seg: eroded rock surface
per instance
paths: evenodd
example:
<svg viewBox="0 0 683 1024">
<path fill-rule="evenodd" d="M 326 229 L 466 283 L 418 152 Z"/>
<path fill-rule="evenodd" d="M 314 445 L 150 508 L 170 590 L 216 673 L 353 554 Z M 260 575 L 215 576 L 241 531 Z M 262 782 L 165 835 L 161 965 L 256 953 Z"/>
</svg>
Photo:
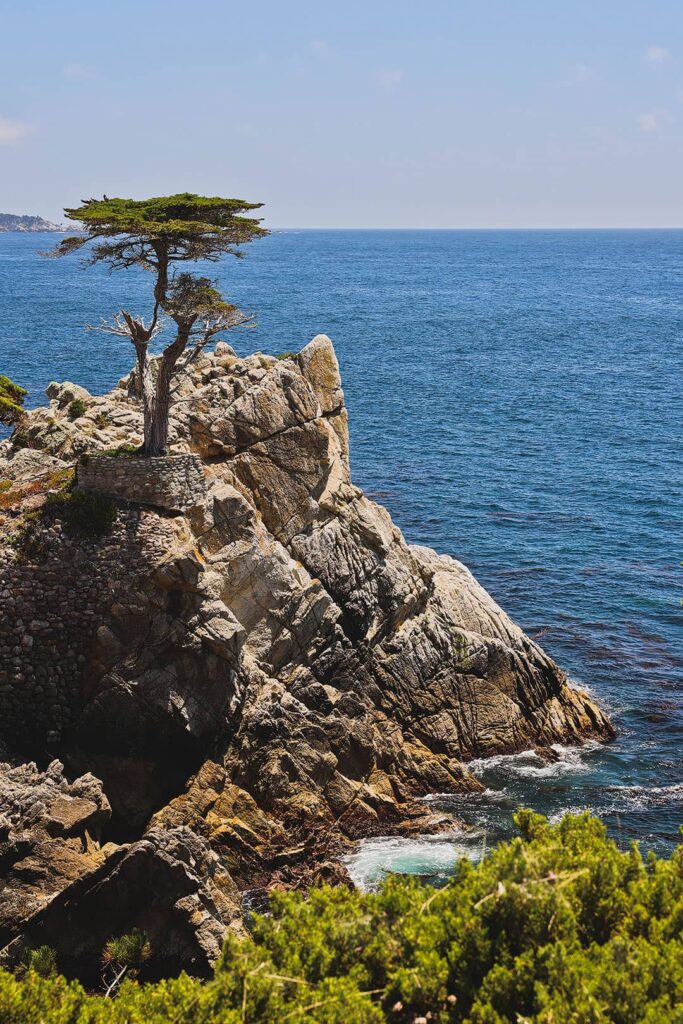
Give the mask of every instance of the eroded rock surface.
<svg viewBox="0 0 683 1024">
<path fill-rule="evenodd" d="M 150 828 L 139 842 L 121 845 L 98 842 L 111 812 L 100 782 L 89 774 L 68 784 L 61 763 L 54 760 L 43 773 L 33 763 L 19 766 L 0 765 L 0 862 L 4 873 L 0 918 L 0 962 L 15 967 L 28 949 L 47 944 L 58 950 L 62 971 L 83 974 L 94 982 L 101 952 L 108 939 L 137 927 L 147 932 L 153 952 L 152 969 L 178 971 L 184 967 L 205 975 L 220 952 L 227 927 L 242 929 L 240 895 L 231 877 L 207 841 L 187 827 Z"/>
<path fill-rule="evenodd" d="M 116 931 L 138 925 L 153 930 L 160 960 L 201 970 L 214 958 L 226 928 L 239 925 L 239 891 L 344 878 L 338 855 L 356 836 L 449 828 L 448 818 L 435 818 L 418 798 L 428 793 L 479 788 L 465 766 L 468 758 L 612 735 L 610 724 L 585 693 L 570 688 L 560 668 L 507 617 L 459 561 L 407 543 L 385 509 L 366 498 L 351 480 L 347 420 L 337 361 L 330 339 L 319 335 L 295 357 L 280 359 L 259 354 L 240 360 L 226 345 L 192 363 L 174 392 L 170 451 L 200 456 L 206 481 L 193 506 L 174 516 L 166 509 L 121 504 L 106 537 L 82 537 L 37 499 L 41 484 L 82 456 L 140 439 L 141 421 L 132 375 L 110 394 L 95 398 L 71 385 L 50 385 L 50 407 L 32 412 L 19 440 L 34 454 L 21 456 L 11 441 L 0 445 L 0 477 L 15 482 L 0 517 L 6 543 L 0 554 L 0 592 L 8 595 L 0 613 L 0 707 L 11 711 L 10 750 L 60 754 L 72 776 L 93 772 L 112 807 L 102 838 L 118 841 L 107 847 L 67 834 L 50 836 L 75 858 L 74 866 L 45 870 L 45 896 L 26 919 L 9 910 L 6 928 L 56 937 L 67 906 L 81 960 L 90 962 L 104 933 L 87 940 L 87 922 L 105 906 Z M 22 514 L 32 500 L 32 545 L 21 544 Z M 60 713 L 51 723 L 35 708 L 46 693 Z M 64 643 L 69 673 L 49 655 L 55 641 Z M 86 404 L 85 413 L 73 421 L 67 412 L 74 395 Z M 146 884 L 156 889 L 153 908 L 143 897 Z M 49 914 L 41 908 L 60 894 Z"/>
</svg>

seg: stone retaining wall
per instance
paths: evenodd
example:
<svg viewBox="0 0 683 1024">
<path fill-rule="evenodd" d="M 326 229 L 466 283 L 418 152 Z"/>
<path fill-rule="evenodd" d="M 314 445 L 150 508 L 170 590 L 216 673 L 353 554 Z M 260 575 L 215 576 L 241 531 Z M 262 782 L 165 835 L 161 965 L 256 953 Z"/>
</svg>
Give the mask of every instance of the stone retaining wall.
<svg viewBox="0 0 683 1024">
<path fill-rule="evenodd" d="M 57 743 L 80 709 L 82 682 L 97 630 L 106 619 L 113 602 L 127 603 L 136 590 L 136 580 L 160 562 L 173 544 L 173 521 L 145 509 L 131 507 L 118 510 L 112 530 L 104 537 L 90 538 L 70 536 L 59 521 L 40 530 L 40 544 L 23 554 L 10 547 L 0 550 L 0 741 L 4 736 L 11 745 L 40 742 Z"/>
<path fill-rule="evenodd" d="M 205 482 L 202 464 L 199 457 L 191 454 L 146 458 L 133 455 L 111 456 L 92 454 L 82 455 L 76 472 L 78 483 L 82 488 L 139 504 L 148 505 L 179 513 L 183 512 L 202 501 L 205 495 Z"/>
</svg>

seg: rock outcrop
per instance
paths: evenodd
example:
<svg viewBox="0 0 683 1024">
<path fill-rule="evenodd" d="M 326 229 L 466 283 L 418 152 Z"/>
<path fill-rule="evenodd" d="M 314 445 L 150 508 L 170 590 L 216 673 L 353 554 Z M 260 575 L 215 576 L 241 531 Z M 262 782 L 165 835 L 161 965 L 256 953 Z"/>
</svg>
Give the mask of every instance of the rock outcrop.
<svg viewBox="0 0 683 1024">
<path fill-rule="evenodd" d="M 175 390 L 171 416 L 171 453 L 201 458 L 204 480 L 190 503 L 154 505 L 154 488 L 114 507 L 104 535 L 91 537 L 69 524 L 66 506 L 44 494 L 81 458 L 140 440 L 141 418 L 132 374 L 107 396 L 78 395 L 86 411 L 74 420 L 68 416 L 75 385 L 50 385 L 51 406 L 32 412 L 18 439 L 0 445 L 0 530 L 6 542 L 0 553 L 0 711 L 9 725 L 4 740 L 15 759 L 60 757 L 74 782 L 56 784 L 78 822 L 60 834 L 50 797 L 25 841 L 41 847 L 43 832 L 64 849 L 65 866 L 48 859 L 42 895 L 35 871 L 30 883 L 37 895 L 10 903 L 3 926 L 11 947 L 48 938 L 59 944 L 60 922 L 69 920 L 71 971 L 90 969 L 108 934 L 139 925 L 149 931 L 159 964 L 203 971 L 216 955 L 226 927 L 240 927 L 239 893 L 345 877 L 338 856 L 353 838 L 374 834 L 449 828 L 448 818 L 435 818 L 418 798 L 428 793 L 479 788 L 465 765 L 472 757 L 612 735 L 611 725 L 586 694 L 571 688 L 555 663 L 507 617 L 459 561 L 408 544 L 387 513 L 353 485 L 350 471 L 347 417 L 335 353 L 329 339 L 320 335 L 294 357 L 253 356 L 239 360 L 226 345 L 193 361 Z M 100 794 L 97 841 L 78 801 L 84 775 Z M 133 467 L 131 481 L 145 465 L 132 453 L 115 460 Z M 82 477 L 106 493 L 102 473 Z M 12 888 L 12 856 L 0 862 Z M 37 773 L 30 765 L 7 772 Z M 36 791 L 49 784 L 36 776 Z"/>
</svg>

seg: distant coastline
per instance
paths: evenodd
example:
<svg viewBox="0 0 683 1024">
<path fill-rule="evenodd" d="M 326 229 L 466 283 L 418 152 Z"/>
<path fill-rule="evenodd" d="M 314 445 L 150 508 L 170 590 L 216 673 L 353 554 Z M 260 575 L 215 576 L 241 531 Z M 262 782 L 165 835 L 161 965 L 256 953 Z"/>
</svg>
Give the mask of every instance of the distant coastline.
<svg viewBox="0 0 683 1024">
<path fill-rule="evenodd" d="M 65 226 L 46 220 L 40 216 L 26 215 L 17 215 L 0 213 L 0 232 L 58 232 L 63 233 L 68 230 Z"/>
</svg>

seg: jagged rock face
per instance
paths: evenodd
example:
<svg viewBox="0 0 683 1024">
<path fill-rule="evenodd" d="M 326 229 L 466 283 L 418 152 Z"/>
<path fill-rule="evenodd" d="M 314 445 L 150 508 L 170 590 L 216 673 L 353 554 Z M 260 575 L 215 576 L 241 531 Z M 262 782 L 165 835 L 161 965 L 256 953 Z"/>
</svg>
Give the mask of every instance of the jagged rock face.
<svg viewBox="0 0 683 1024">
<path fill-rule="evenodd" d="M 0 825 L 0 862 L 3 866 L 3 897 L 0 909 L 0 963 L 16 967 L 27 948 L 46 944 L 58 949 L 62 971 L 82 974 L 95 983 L 98 961 L 108 939 L 138 926 L 148 934 L 157 968 L 178 971 L 184 967 L 205 975 L 219 954 L 227 926 L 241 929 L 241 901 L 237 888 L 207 841 L 186 827 L 150 828 L 141 840 L 130 845 L 100 844 L 97 839 L 110 814 L 100 781 L 89 775 L 68 783 L 57 760 L 41 773 L 33 763 L 14 768 L 0 764 L 0 801 L 4 810 Z"/>
<path fill-rule="evenodd" d="M 133 863 L 165 863 L 166 848 L 157 836 L 180 829 L 195 837 L 228 875 L 218 887 L 227 897 L 197 895 L 209 916 L 191 913 L 198 936 L 193 953 L 183 924 L 165 955 L 169 963 L 203 963 L 237 916 L 231 884 L 247 889 L 323 877 L 342 878 L 337 855 L 350 838 L 385 831 L 449 827 L 416 799 L 427 792 L 478 788 L 465 766 L 470 757 L 611 735 L 611 726 L 585 693 L 571 689 L 562 671 L 501 610 L 459 561 L 407 543 L 384 509 L 367 499 L 351 480 L 347 420 L 337 360 L 330 340 L 319 335 L 297 357 L 280 360 L 262 354 L 239 360 L 227 347 L 196 360 L 178 383 L 171 412 L 171 450 L 201 456 L 205 477 L 204 497 L 182 515 L 147 507 L 131 527 L 131 509 L 120 509 L 112 532 L 128 527 L 114 588 L 93 606 L 80 646 L 79 697 L 55 745 L 73 772 L 93 771 L 103 782 L 119 837 L 145 844 Z M 116 446 L 141 427 L 132 377 L 110 395 L 85 399 L 86 414 L 72 422 L 66 410 L 74 386 L 51 386 L 51 409 L 33 412 L 23 435 L 44 454 L 35 460 L 38 474 L 75 461 L 80 454 Z M 98 882 L 97 893 L 120 892 L 134 846 Z M 56 525 L 48 546 L 54 567 L 79 542 Z M 4 551 L 6 588 L 37 567 Z M 40 648 L 40 636 L 18 652 L 27 676 Z M 8 468 L 17 457 L 8 441 L 0 450 Z M 88 565 L 98 565 L 98 552 L 89 548 Z M 73 898 L 75 921 L 85 895 Z M 159 882 L 166 904 L 173 895 Z M 182 901 L 192 895 L 183 881 Z"/>
<path fill-rule="evenodd" d="M 62 763 L 54 760 L 43 773 L 32 763 L 14 767 L 0 763 L 0 861 L 3 878 L 3 895 L 0 904 L 0 948 L 6 946 L 21 930 L 23 926 L 52 902 L 53 898 L 76 880 L 92 873 L 106 860 L 107 852 L 100 848 L 96 840 L 110 816 L 110 807 L 99 780 L 88 774 L 70 783 L 65 779 Z"/>
</svg>

